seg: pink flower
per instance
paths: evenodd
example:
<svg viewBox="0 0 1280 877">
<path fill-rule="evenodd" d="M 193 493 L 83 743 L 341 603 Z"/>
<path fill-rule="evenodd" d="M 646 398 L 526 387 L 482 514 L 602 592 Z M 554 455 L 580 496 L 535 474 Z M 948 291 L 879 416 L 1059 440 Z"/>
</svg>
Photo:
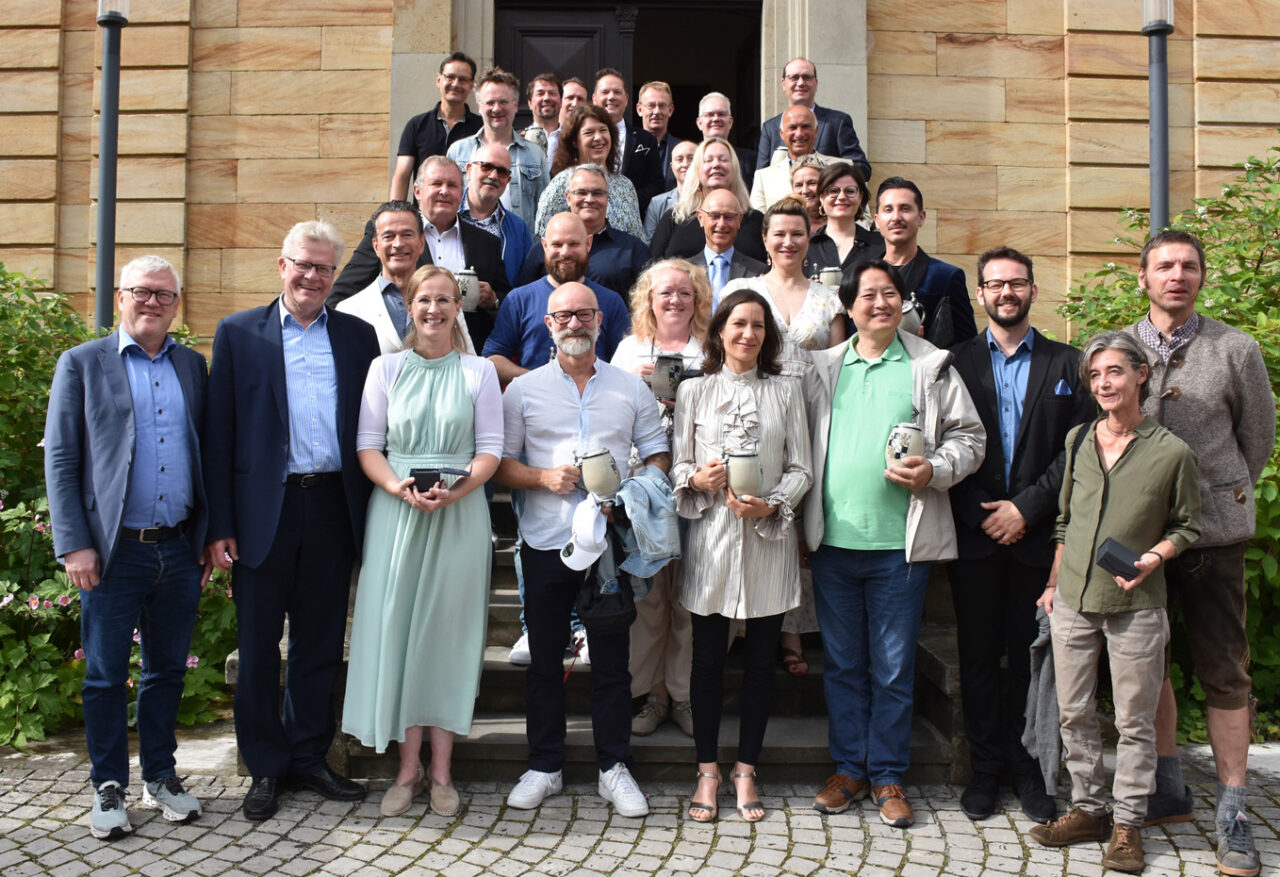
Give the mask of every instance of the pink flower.
<svg viewBox="0 0 1280 877">
<path fill-rule="evenodd" d="M 46 533 L 46 526 L 42 523 L 36 523 L 35 530 L 40 533 Z"/>
<path fill-rule="evenodd" d="M 229 587 L 226 590 L 226 595 L 228 599 L 232 598 L 232 589 L 233 588 Z"/>
<path fill-rule="evenodd" d="M 47 609 L 52 608 L 53 604 L 51 600 L 47 599 L 43 601 L 43 608 Z"/>
<path fill-rule="evenodd" d="M 0 602 L 0 607 L 7 605 L 14 600 L 14 594 L 6 594 Z"/>
<path fill-rule="evenodd" d="M 86 657 L 83 648 L 77 648 L 74 653 L 74 658 L 77 660 L 82 660 Z"/>
<path fill-rule="evenodd" d="M 38 596 L 32 595 L 28 601 L 28 605 L 31 610 L 35 610 L 39 608 L 40 602 Z"/>
<path fill-rule="evenodd" d="M 134 643 L 140 643 L 141 639 L 140 632 L 138 629 L 134 629 L 133 636 L 132 638 Z"/>
<path fill-rule="evenodd" d="M 194 655 L 190 653 L 186 661 L 186 667 L 190 669 L 194 669 L 198 666 L 199 660 L 198 656 Z"/>
<path fill-rule="evenodd" d="M 68 606 L 71 602 L 71 596 L 63 594 L 65 595 L 60 595 L 57 599 L 57 604 L 62 607 Z"/>
</svg>

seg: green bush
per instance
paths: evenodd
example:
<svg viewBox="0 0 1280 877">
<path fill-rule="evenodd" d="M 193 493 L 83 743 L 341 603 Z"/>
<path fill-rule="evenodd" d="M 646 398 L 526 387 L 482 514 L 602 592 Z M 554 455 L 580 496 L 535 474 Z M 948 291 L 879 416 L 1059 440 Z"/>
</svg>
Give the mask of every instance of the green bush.
<svg viewBox="0 0 1280 877">
<path fill-rule="evenodd" d="M 39 293 L 39 285 L 30 277 L 7 271 L 0 262 L 0 745 L 24 745 L 81 718 L 80 697 L 84 669 L 80 644 L 80 608 L 78 592 L 55 559 L 44 480 L 42 438 L 51 381 L 59 354 L 94 336 L 63 296 Z M 186 724 L 214 719 L 214 706 L 226 697 L 221 665 L 235 642 L 235 613 L 224 578 L 216 575 L 202 596 L 193 638 L 179 720 Z M 136 645 L 130 683 L 132 691 L 140 671 Z"/>
<path fill-rule="evenodd" d="M 1215 197 L 1198 199 L 1170 225 L 1196 234 L 1204 244 L 1207 257 L 1207 281 L 1196 305 L 1199 311 L 1243 330 L 1258 341 L 1271 378 L 1273 393 L 1280 393 L 1280 304 L 1275 291 L 1280 288 L 1280 147 L 1273 147 L 1264 159 L 1250 157 L 1242 166 L 1242 172 Z M 1258 732 L 1263 738 L 1280 738 L 1280 600 L 1276 599 L 1280 576 L 1280 452 L 1274 452 L 1255 490 L 1258 528 L 1246 554 L 1246 580 L 1254 694 L 1260 705 Z M 1082 343 L 1099 331 L 1121 327 L 1140 320 L 1147 312 L 1147 298 L 1139 287 L 1135 268 L 1111 262 L 1079 284 L 1059 310 L 1071 323 L 1074 340 Z M 1183 628 L 1175 617 L 1174 665 L 1171 675 L 1179 699 L 1180 739 L 1206 742 L 1204 694 L 1194 676 L 1189 654 L 1178 632 Z M 1147 215 L 1131 210 L 1124 216 L 1129 235 L 1117 238 L 1138 252 L 1146 235 Z"/>
</svg>

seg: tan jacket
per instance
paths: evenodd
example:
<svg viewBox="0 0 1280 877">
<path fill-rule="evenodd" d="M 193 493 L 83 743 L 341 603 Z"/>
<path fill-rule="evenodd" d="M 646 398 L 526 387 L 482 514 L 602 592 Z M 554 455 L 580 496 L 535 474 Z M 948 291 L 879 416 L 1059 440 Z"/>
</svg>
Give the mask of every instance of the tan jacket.
<svg viewBox="0 0 1280 877">
<path fill-rule="evenodd" d="M 913 379 L 913 407 L 920 413 L 916 419 L 924 434 L 924 454 L 933 466 L 932 479 L 924 489 L 911 492 L 906 529 L 906 559 L 910 562 L 943 561 L 957 558 L 956 536 L 947 490 L 979 468 L 986 450 L 986 432 L 963 381 L 951 366 L 952 353 L 937 348 L 917 336 L 899 331 L 898 337 L 911 359 Z M 805 500 L 804 529 L 809 550 L 820 547 L 825 530 L 823 506 L 824 476 L 832 397 L 850 339 L 831 349 L 813 352 L 815 379 L 809 406 L 810 433 L 813 446 L 813 487 Z"/>
</svg>

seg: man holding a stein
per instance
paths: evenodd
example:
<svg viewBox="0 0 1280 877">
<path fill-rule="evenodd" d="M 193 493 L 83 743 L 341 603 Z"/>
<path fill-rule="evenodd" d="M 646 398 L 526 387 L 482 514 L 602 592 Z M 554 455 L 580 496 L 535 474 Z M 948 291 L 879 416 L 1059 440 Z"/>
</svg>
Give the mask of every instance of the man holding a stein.
<svg viewBox="0 0 1280 877">
<path fill-rule="evenodd" d="M 529 767 L 508 797 L 508 806 L 529 810 L 562 789 L 566 731 L 563 655 L 569 636 L 569 613 L 589 571 L 574 571 L 561 560 L 561 549 L 574 538 L 574 511 L 588 495 L 581 485 L 582 472 L 576 461 L 605 450 L 624 466 L 633 445 L 645 463 L 669 471 L 669 443 L 650 389 L 640 378 L 596 358 L 602 316 L 595 292 L 579 281 L 559 284 L 549 297 L 544 321 L 557 350 L 553 360 L 513 379 L 504 396 L 505 442 L 497 482 L 526 492 L 519 516 L 525 606 L 531 661 L 526 678 L 526 700 Z M 628 770 L 631 715 L 628 632 L 595 634 L 587 625 L 591 644 L 592 719 L 599 771 L 599 792 L 622 816 L 644 816 L 649 806 Z"/>
</svg>

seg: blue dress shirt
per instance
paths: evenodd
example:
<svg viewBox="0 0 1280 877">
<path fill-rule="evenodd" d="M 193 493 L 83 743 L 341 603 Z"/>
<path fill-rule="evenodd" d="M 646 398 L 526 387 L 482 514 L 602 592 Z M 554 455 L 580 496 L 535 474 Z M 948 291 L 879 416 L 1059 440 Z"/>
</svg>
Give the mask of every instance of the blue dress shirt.
<svg viewBox="0 0 1280 877">
<path fill-rule="evenodd" d="M 119 332 L 119 350 L 123 358 L 130 386 L 135 427 L 135 443 L 122 524 L 133 529 L 175 526 L 188 518 L 193 502 L 192 449 L 185 398 L 170 354 L 176 343 L 168 336 L 160 351 L 153 359 L 122 328 Z"/>
<path fill-rule="evenodd" d="M 1025 400 L 1034 334 L 1030 328 L 1011 356 L 1006 357 L 987 328 L 986 335 L 988 344 L 997 399 L 997 409 L 1002 449 L 1004 457 L 1004 474 L 1007 487 Z"/>
<path fill-rule="evenodd" d="M 376 279 L 389 315 L 398 337 L 403 338 L 408 328 L 408 314 L 403 294 L 396 284 L 388 280 L 380 274 Z"/>
<path fill-rule="evenodd" d="M 337 431 L 337 377 L 327 325 L 327 310 L 322 310 L 318 318 L 304 329 L 280 301 L 290 437 L 288 473 L 334 472 L 341 470 L 341 454 Z"/>
</svg>

